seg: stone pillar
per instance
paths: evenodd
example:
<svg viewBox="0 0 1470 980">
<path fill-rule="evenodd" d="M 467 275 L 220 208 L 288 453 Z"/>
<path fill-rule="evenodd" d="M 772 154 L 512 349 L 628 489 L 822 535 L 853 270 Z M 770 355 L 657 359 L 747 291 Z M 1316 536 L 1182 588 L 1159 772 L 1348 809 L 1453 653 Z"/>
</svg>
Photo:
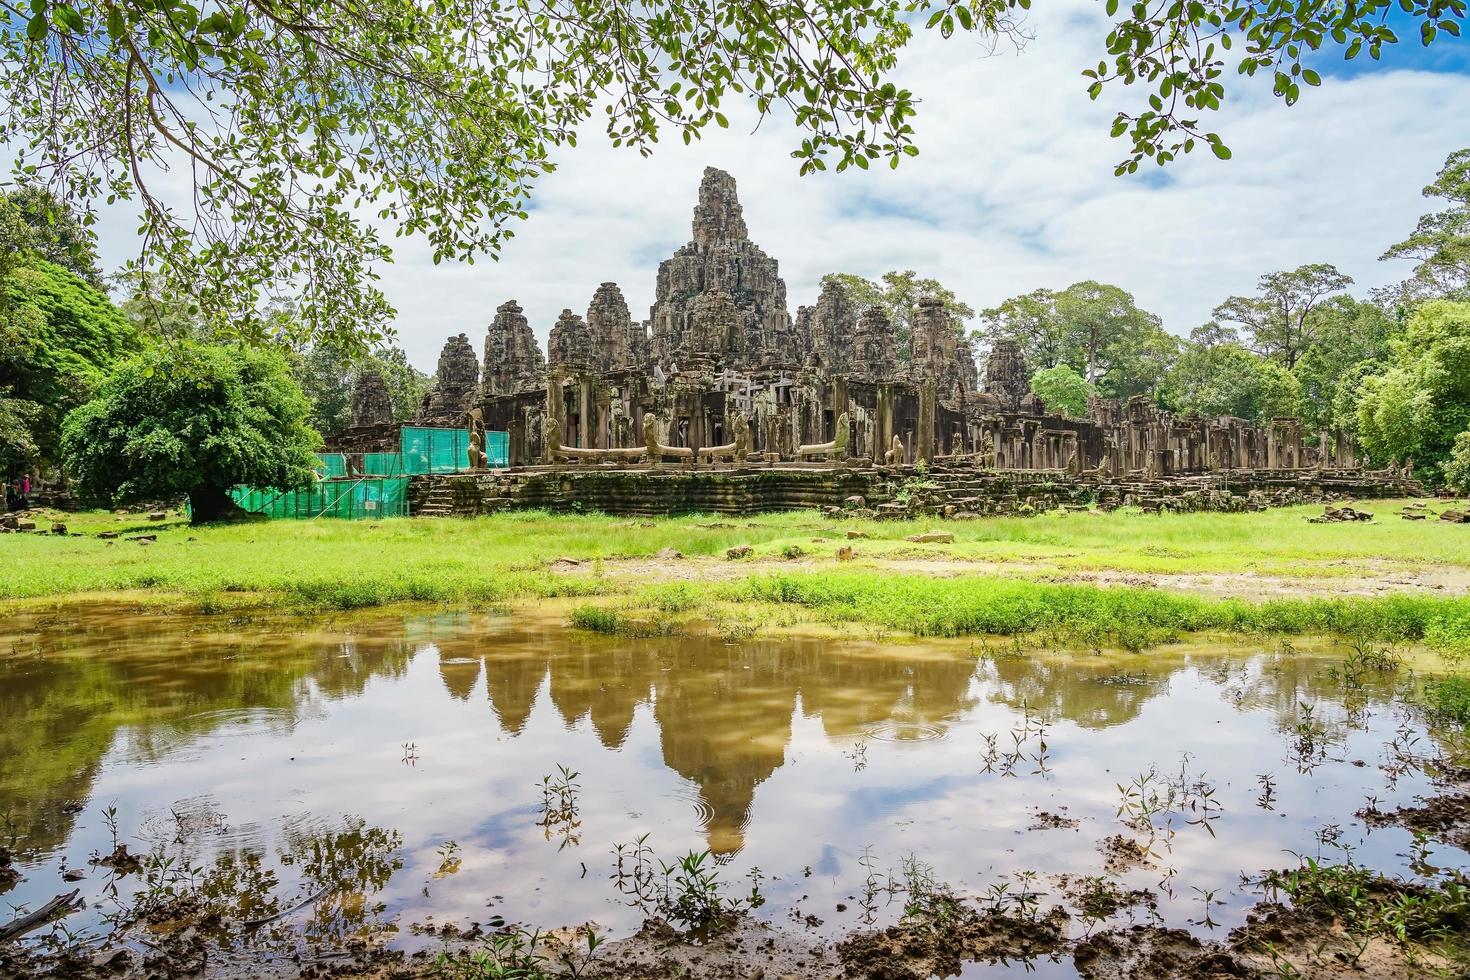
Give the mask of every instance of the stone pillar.
<svg viewBox="0 0 1470 980">
<path fill-rule="evenodd" d="M 936 396 L 935 383 L 933 379 L 926 379 L 920 384 L 919 391 L 918 427 L 915 438 L 915 457 L 927 465 L 933 461 L 935 442 L 936 412 L 935 408 Z"/>
<path fill-rule="evenodd" d="M 877 394 L 876 417 L 874 425 L 875 443 L 873 450 L 875 462 L 881 462 L 884 454 L 891 446 L 894 433 L 892 387 L 887 382 L 878 385 Z"/>
</svg>

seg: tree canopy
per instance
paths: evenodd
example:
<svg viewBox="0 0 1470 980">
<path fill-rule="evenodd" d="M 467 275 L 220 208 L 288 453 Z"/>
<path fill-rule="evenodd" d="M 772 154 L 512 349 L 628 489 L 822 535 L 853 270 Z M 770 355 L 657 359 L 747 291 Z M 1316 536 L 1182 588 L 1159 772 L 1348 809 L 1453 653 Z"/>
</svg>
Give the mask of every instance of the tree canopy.
<svg viewBox="0 0 1470 980">
<path fill-rule="evenodd" d="M 1048 411 L 1075 417 L 1083 417 L 1087 415 L 1089 397 L 1096 393 L 1095 387 L 1069 365 L 1061 364 L 1034 372 L 1031 378 L 1031 390 L 1041 398 Z"/>
<path fill-rule="evenodd" d="M 1193 344 L 1187 346 L 1170 369 L 1163 385 L 1162 402 L 1172 410 L 1207 417 L 1232 416 L 1255 422 L 1296 414 L 1300 400 L 1300 382 L 1281 365 L 1262 358 L 1233 340 L 1209 345 Z"/>
<path fill-rule="evenodd" d="M 230 511 L 229 487 L 239 484 L 286 489 L 311 482 L 319 435 L 307 425 L 309 405 L 279 353 L 258 348 L 201 344 L 188 340 L 155 346 L 119 365 L 97 391 L 97 396 L 65 418 L 63 443 L 67 467 L 83 492 L 108 501 L 124 502 L 188 494 L 196 522 L 217 519 Z"/>
<path fill-rule="evenodd" d="M 1260 355 L 1278 360 L 1288 369 L 1294 367 L 1298 358 L 1315 340 L 1320 319 L 1312 314 L 1326 298 L 1344 292 L 1354 281 L 1329 264 L 1320 263 L 1303 265 L 1294 270 L 1267 273 L 1258 280 L 1258 294 L 1254 296 L 1232 296 L 1216 307 L 1213 314 L 1216 319 L 1243 326 L 1248 345 Z"/>
<path fill-rule="evenodd" d="M 20 151 L 19 178 L 51 186 L 73 204 L 132 201 L 142 209 L 142 265 L 166 280 L 161 291 L 195 298 L 215 326 L 255 340 L 283 327 L 346 347 L 380 339 L 390 312 L 373 267 L 391 254 L 372 222 L 428 239 L 436 259 L 469 260 L 499 251 L 558 147 L 574 144 L 579 124 L 603 114 L 611 141 L 646 152 L 670 131 L 688 143 L 711 126 L 727 126 L 726 102 L 746 99 L 759 116 L 787 112 L 801 132 L 793 153 L 803 172 L 899 161 L 915 153 L 913 122 L 919 98 L 890 79 L 916 29 L 1015 37 L 1030 0 L 827 0 L 746 4 L 704 0 L 434 0 L 372 0 L 357 4 L 284 4 L 271 0 L 34 0 L 0 3 L 0 88 L 6 107 L 0 138 Z M 1224 141 L 1198 120 L 1223 102 L 1227 56 L 1243 77 L 1270 76 L 1274 93 L 1290 105 L 1322 78 L 1306 63 L 1329 52 L 1375 57 L 1399 38 L 1382 20 L 1393 0 L 1360 0 L 1348 5 L 1262 0 L 1233 4 L 1121 4 L 1107 0 L 1106 56 L 1082 73 L 1094 99 L 1109 85 L 1140 86 L 1148 103 L 1118 112 L 1111 132 L 1130 145 L 1119 171 L 1134 170 L 1145 157 L 1162 164 L 1202 143 L 1228 157 Z M 1400 0 L 1424 44 L 1459 32 L 1466 0 Z M 300 316 L 283 324 L 260 315 L 274 294 L 292 298 Z M 188 186 L 175 200 L 164 189 L 166 172 L 183 175 Z"/>
<path fill-rule="evenodd" d="M 92 234 L 82 224 L 69 206 L 43 187 L 25 186 L 10 190 L 4 197 L 26 228 L 24 240 L 9 243 L 9 247 L 26 249 L 77 276 L 95 289 L 103 291 L 105 287 Z"/>
<path fill-rule="evenodd" d="M 905 361 L 910 360 L 913 316 L 920 298 L 938 299 L 957 324 L 957 329 L 963 334 L 962 322 L 975 316 L 974 310 L 950 289 L 933 278 L 921 277 L 913 270 L 885 272 L 877 282 L 855 275 L 843 273 L 828 274 L 821 279 L 823 287 L 835 286 L 843 290 L 849 301 L 859 309 L 878 307 L 883 310 L 892 324 L 899 347 L 898 356 Z"/>
<path fill-rule="evenodd" d="M 1087 280 L 1058 291 L 1039 289 L 980 312 L 980 338 L 989 345 L 1002 336 L 1017 340 L 1032 367 L 1045 368 L 1068 365 L 1108 397 L 1126 398 L 1155 391 L 1176 353 L 1179 341 L 1163 329 L 1161 318 L 1138 307 L 1133 296 L 1118 286 Z"/>
<path fill-rule="evenodd" d="M 139 348 L 138 335 L 105 296 L 76 275 L 31 253 L 19 256 L 0 282 L 0 463 L 7 471 L 25 462 L 50 462 L 58 456 L 61 420 L 68 411 L 83 402 L 115 361 Z"/>
<path fill-rule="evenodd" d="M 1470 147 L 1451 154 L 1433 182 L 1423 189 L 1423 196 L 1445 198 L 1451 205 L 1441 211 L 1421 216 L 1413 233 L 1409 237 L 1386 250 L 1380 260 L 1410 259 L 1416 262 L 1412 276 L 1400 290 L 1410 298 L 1442 298 L 1470 300 Z"/>
<path fill-rule="evenodd" d="M 1392 341 L 1391 366 L 1384 373 L 1363 378 L 1358 406 L 1358 425 L 1361 442 L 1375 464 L 1412 458 L 1431 482 L 1437 480 L 1439 464 L 1448 457 L 1457 435 L 1470 427 L 1470 304 L 1441 300 L 1423 304 L 1407 321 L 1403 334 Z"/>
</svg>

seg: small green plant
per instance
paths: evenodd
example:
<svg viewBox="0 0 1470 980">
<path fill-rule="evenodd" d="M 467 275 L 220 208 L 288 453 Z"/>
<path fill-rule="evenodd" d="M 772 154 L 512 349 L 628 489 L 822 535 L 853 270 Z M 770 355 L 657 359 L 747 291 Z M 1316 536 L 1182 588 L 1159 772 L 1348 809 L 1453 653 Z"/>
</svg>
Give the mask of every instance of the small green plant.
<svg viewBox="0 0 1470 980">
<path fill-rule="evenodd" d="M 543 828 L 546 840 L 550 841 L 555 835 L 560 837 L 559 850 L 580 843 L 580 825 L 578 799 L 580 773 L 558 763 L 557 772 L 545 775 L 539 785 L 542 791 L 542 812 L 538 824 Z"/>
<path fill-rule="evenodd" d="M 750 891 L 745 897 L 730 898 L 723 895 L 723 883 L 713 867 L 709 851 L 690 852 L 672 863 L 659 860 L 647 842 L 649 835 L 645 834 L 630 843 L 614 845 L 615 864 L 612 878 L 617 889 L 626 896 L 629 903 L 647 915 L 657 916 L 699 938 L 706 938 L 741 914 L 765 903 L 759 888 L 762 876 L 758 868 L 749 871 Z"/>
<path fill-rule="evenodd" d="M 508 927 L 497 917 L 500 928 L 471 950 L 442 950 L 435 959 L 436 974 L 449 980 L 547 980 L 582 977 L 604 940 L 589 926 L 578 931 L 584 947 L 568 946 L 553 957 L 547 954 L 551 947 L 547 937 L 538 930 L 514 926 Z"/>
<path fill-rule="evenodd" d="M 959 901 L 947 884 L 938 881 L 931 866 L 911 854 L 903 859 L 901 868 L 904 899 L 903 922 L 907 925 L 939 932 L 944 931 L 953 923 L 960 910 Z"/>
</svg>

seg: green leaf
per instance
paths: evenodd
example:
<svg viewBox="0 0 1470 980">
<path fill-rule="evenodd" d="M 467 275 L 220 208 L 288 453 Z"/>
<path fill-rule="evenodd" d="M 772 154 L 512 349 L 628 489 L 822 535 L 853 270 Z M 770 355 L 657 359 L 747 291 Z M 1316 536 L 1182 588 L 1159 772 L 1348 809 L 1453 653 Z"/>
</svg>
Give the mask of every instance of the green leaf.
<svg viewBox="0 0 1470 980">
<path fill-rule="evenodd" d="M 49 29 L 49 23 L 44 13 L 40 13 L 35 15 L 29 20 L 26 32 L 29 39 L 33 41 L 39 41 L 46 37 Z"/>
<path fill-rule="evenodd" d="M 1232 157 L 1232 153 L 1230 149 L 1217 139 L 1219 137 L 1211 137 L 1211 148 L 1215 156 L 1222 160 L 1228 160 Z"/>
</svg>

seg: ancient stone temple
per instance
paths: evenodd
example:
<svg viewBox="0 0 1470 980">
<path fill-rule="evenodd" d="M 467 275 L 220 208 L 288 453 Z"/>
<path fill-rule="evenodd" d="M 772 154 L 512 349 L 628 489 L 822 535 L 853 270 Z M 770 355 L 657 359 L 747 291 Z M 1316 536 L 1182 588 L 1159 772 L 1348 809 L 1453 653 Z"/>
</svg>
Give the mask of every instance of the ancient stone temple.
<svg viewBox="0 0 1470 980">
<path fill-rule="evenodd" d="M 504 395 L 541 386 L 544 382 L 546 362 L 522 309 L 513 299 L 499 306 L 488 330 L 484 346 L 484 376 L 482 393 L 487 396 Z"/>
<path fill-rule="evenodd" d="M 659 266 L 654 304 L 650 314 L 652 359 L 665 373 L 677 366 L 677 355 L 700 348 L 718 347 L 730 366 L 744 369 L 791 364 L 796 358 L 795 335 L 786 300 L 786 288 L 778 273 L 777 264 L 749 239 L 733 176 L 713 168 L 705 169 L 693 220 L 693 239 Z M 728 305 L 701 298 L 718 291 L 728 295 Z M 697 338 L 690 335 L 698 328 L 702 331 Z"/>
<path fill-rule="evenodd" d="M 707 168 L 698 188 L 690 241 L 659 265 L 649 320 L 635 321 L 617 284 L 598 284 L 583 317 L 566 308 L 551 328 L 545 357 L 520 307 L 512 300 L 499 305 L 486 337 L 484 377 L 464 334 L 447 342 L 420 417 L 442 425 L 464 425 L 465 413 L 476 407 L 486 430 L 507 432 L 509 474 L 479 477 L 463 498 L 463 513 L 509 506 L 580 506 L 647 514 L 679 509 L 754 510 L 891 498 L 907 467 L 921 462 L 946 497 L 923 505 L 961 513 L 1048 506 L 1080 494 L 1097 501 L 1159 500 L 1169 493 L 1228 508 L 1247 491 L 1285 502 L 1302 494 L 1415 492 L 1405 469 L 1364 470 L 1348 433 L 1322 432 L 1311 446 L 1294 418 L 1256 425 L 1240 419 L 1173 416 L 1146 399 L 1093 400 L 1084 419 L 1051 412 L 1030 387 L 1031 369 L 1015 340 L 996 340 L 981 374 L 961 325 L 937 298 L 924 298 L 903 315 L 912 327 L 907 358 L 887 310 L 863 306 L 832 283 L 792 320 L 777 262 L 754 244 L 730 174 Z M 880 507 L 911 507 L 891 499 Z"/>
<path fill-rule="evenodd" d="M 606 362 L 605 349 L 594 347 L 591 333 L 586 322 L 568 309 L 564 309 L 549 334 L 547 363 L 550 369 L 573 373 L 585 373 L 604 370 L 603 366 Z"/>
<path fill-rule="evenodd" d="M 459 422 L 473 405 L 479 392 L 479 362 L 466 335 L 462 333 L 449 339 L 440 354 L 433 384 L 425 399 L 418 417 L 423 420 L 454 418 Z"/>
<path fill-rule="evenodd" d="M 591 301 L 585 318 L 590 334 L 592 347 L 602 355 L 596 368 L 603 371 L 620 371 L 641 369 L 649 363 L 650 355 L 649 341 L 644 323 L 632 321 L 627 303 L 615 282 L 604 282 L 598 288 Z"/>
<path fill-rule="evenodd" d="M 350 403 L 352 426 L 358 428 L 387 425 L 394 421 L 394 411 L 391 397 L 381 373 L 376 367 L 367 366 L 357 374 L 351 390 Z"/>
</svg>

